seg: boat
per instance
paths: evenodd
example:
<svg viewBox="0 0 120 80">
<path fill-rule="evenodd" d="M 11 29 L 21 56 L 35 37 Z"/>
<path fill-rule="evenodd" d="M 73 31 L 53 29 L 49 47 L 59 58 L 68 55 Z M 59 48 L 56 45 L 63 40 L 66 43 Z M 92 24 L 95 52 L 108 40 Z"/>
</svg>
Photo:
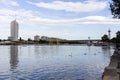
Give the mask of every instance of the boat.
<svg viewBox="0 0 120 80">
<path fill-rule="evenodd" d="M 108 42 L 97 42 L 93 44 L 96 46 L 109 46 L 111 44 Z"/>
<path fill-rule="evenodd" d="M 88 39 L 87 45 L 90 46 L 92 45 L 92 41 L 91 43 L 90 38 L 89 36 Z"/>
<path fill-rule="evenodd" d="M 90 42 L 88 42 L 87 45 L 90 46 L 93 44 Z"/>
</svg>

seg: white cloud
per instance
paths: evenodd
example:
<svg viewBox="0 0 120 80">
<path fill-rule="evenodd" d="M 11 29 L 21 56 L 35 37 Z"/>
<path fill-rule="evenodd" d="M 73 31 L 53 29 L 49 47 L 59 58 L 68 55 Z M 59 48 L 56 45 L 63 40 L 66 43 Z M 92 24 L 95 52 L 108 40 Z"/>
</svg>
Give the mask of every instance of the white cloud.
<svg viewBox="0 0 120 80">
<path fill-rule="evenodd" d="M 54 1 L 51 3 L 47 3 L 43 2 L 33 3 L 34 2 L 27 1 L 27 3 L 34 5 L 38 7 L 50 9 L 57 10 L 64 10 L 68 12 L 89 12 L 100 11 L 106 8 L 107 4 L 107 2 L 103 2 L 101 1 L 99 2 L 95 0 L 87 0 L 89 1 L 79 2 L 70 2 L 58 1 Z"/>
<path fill-rule="evenodd" d="M 52 26 L 61 27 L 59 26 L 66 27 L 73 27 L 77 26 L 77 27 L 81 25 L 82 24 L 86 24 L 84 25 L 89 24 L 89 25 L 92 24 L 97 24 L 97 25 L 101 24 L 116 25 L 120 25 L 120 20 L 116 19 L 113 19 L 109 17 L 99 16 L 90 16 L 81 18 L 69 19 L 57 19 L 43 18 L 39 16 L 38 16 L 33 12 L 30 10 L 20 9 L 16 10 L 6 9 L 0 9 L 0 33 L 6 33 L 3 35 L 1 35 L 1 37 L 6 38 L 6 36 L 9 36 L 10 23 L 14 18 L 15 20 L 15 14 L 16 16 L 16 17 L 21 29 L 20 30 L 20 37 L 21 35 L 23 36 L 27 38 L 27 37 L 34 36 L 34 35 L 43 33 L 42 36 L 44 33 L 49 34 L 53 31 L 49 32 L 49 30 L 51 27 Z M 63 32 L 64 34 L 63 30 L 61 33 Z"/>
<path fill-rule="evenodd" d="M 54 26 L 58 25 L 57 26 L 61 25 L 64 26 L 69 25 L 67 26 L 71 25 L 70 26 L 74 25 L 85 24 L 112 24 L 117 25 L 115 24 L 120 24 L 120 20 L 116 19 L 108 18 L 110 17 L 98 16 L 90 16 L 81 18 L 71 19 L 55 19 L 43 18 L 39 16 L 37 16 L 30 10 L 26 10 L 22 9 L 14 11 L 15 10 L 5 9 L 0 9 L 0 20 L 1 18 L 0 23 L 3 24 L 8 24 L 8 20 L 10 22 L 11 20 L 17 18 L 21 24 L 21 25 L 36 26 L 42 25 L 49 26 Z M 16 18 L 15 16 L 16 14 Z"/>
<path fill-rule="evenodd" d="M 19 6 L 19 5 L 16 1 L 10 0 L 0 0 L 0 4 L 3 4 L 9 6 Z"/>
</svg>

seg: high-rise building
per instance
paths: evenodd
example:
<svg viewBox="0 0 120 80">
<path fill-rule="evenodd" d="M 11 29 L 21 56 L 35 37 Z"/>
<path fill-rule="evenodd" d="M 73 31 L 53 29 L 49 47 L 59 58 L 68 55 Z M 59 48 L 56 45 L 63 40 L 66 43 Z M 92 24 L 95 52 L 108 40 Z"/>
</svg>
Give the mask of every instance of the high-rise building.
<svg viewBox="0 0 120 80">
<path fill-rule="evenodd" d="M 15 20 L 13 20 L 10 24 L 11 35 L 10 38 L 11 36 L 11 41 L 18 41 L 18 33 L 19 27 L 17 26 L 19 26 L 17 21 Z"/>
</svg>

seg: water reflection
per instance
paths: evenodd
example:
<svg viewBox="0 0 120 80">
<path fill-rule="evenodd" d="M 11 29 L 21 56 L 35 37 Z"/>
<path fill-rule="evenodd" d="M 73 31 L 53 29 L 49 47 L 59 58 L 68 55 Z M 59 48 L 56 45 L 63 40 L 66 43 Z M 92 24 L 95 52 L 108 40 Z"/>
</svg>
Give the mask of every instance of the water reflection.
<svg viewBox="0 0 120 80">
<path fill-rule="evenodd" d="M 40 50 L 39 45 L 35 45 L 34 48 L 34 52 L 36 56 L 37 57 L 35 58 L 40 57 L 40 53 L 41 49 Z"/>
<path fill-rule="evenodd" d="M 57 55 L 58 54 L 60 49 L 62 48 L 58 46 L 44 46 L 38 47 L 36 45 L 34 50 L 36 51 L 34 52 L 41 53 L 42 56 L 51 55 Z"/>
<path fill-rule="evenodd" d="M 88 46 L 88 53 L 91 54 L 91 46 Z"/>
<path fill-rule="evenodd" d="M 104 55 L 104 56 L 110 58 L 112 55 L 111 50 L 111 46 L 102 46 L 101 49 L 102 47 L 102 51 Z"/>
<path fill-rule="evenodd" d="M 9 51 L 5 54 L 1 54 L 0 53 L 0 57 L 4 59 L 7 58 L 7 59 L 3 61 L 5 62 L 1 61 L 1 64 L 7 63 L 6 68 L 3 68 L 0 66 L 0 80 L 83 80 L 101 80 L 101 78 L 104 68 L 108 65 L 109 61 L 109 55 L 114 51 L 110 50 L 114 48 L 106 48 L 99 46 L 87 46 L 83 45 L 77 46 L 48 46 L 44 45 L 40 46 L 41 45 L 23 46 L 18 46 L 12 45 L 10 46 L 8 46 L 8 48 L 10 47 L 10 52 Z M 0 50 L 7 50 L 4 48 Z M 10 55 L 10 57 L 9 58 L 5 56 L 8 56 Z M 1 77 L 2 75 L 3 77 L 2 79 Z M 5 55 L 4 56 L 1 56 L 1 55 Z M 6 78 L 4 77 L 5 75 L 6 77 Z M 19 60 L 19 65 L 18 63 Z"/>
<path fill-rule="evenodd" d="M 17 67 L 18 61 L 18 46 L 12 45 L 10 47 L 10 63 L 11 69 L 13 69 Z"/>
</svg>

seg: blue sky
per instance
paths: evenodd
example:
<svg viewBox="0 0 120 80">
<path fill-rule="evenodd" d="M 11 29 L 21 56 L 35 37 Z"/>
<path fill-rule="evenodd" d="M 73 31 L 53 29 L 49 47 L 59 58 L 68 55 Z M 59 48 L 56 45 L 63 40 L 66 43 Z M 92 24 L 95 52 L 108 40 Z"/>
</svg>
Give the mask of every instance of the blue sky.
<svg viewBox="0 0 120 80">
<path fill-rule="evenodd" d="M 110 0 L 0 0 L 0 25 L 1 23 L 0 28 L 0 38 L 5 39 L 7 39 L 8 36 L 10 36 L 10 22 L 16 18 L 18 23 L 19 23 L 19 37 L 21 37 L 25 39 L 29 38 L 33 38 L 33 36 L 38 35 L 42 36 L 57 37 L 67 39 L 87 39 L 90 35 L 91 39 L 100 39 L 103 34 L 107 34 L 108 29 L 111 29 L 111 36 L 114 37 L 116 32 L 119 30 L 120 30 L 120 20 L 114 19 L 112 17 L 111 13 L 109 9 L 109 4 Z"/>
</svg>

